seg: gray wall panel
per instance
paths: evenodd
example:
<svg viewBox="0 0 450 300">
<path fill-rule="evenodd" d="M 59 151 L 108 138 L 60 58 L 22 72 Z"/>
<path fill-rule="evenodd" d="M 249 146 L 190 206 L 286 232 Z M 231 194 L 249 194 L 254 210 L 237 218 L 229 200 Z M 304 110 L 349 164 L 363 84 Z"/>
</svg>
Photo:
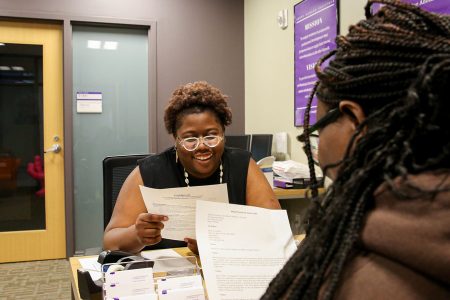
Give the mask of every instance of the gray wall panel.
<svg viewBox="0 0 450 300">
<path fill-rule="evenodd" d="M 157 21 L 157 120 L 158 128 L 157 132 L 158 152 L 172 144 L 172 139 L 165 131 L 163 121 L 163 112 L 170 94 L 178 85 L 188 82 L 199 80 L 206 80 L 220 88 L 223 92 L 230 96 L 230 104 L 233 111 L 234 121 L 227 133 L 243 133 L 245 129 L 244 80 L 244 2 L 240 0 L 122 0 L 46 0 L 24 1 L 0 0 L 0 15 L 8 17 L 8 12 L 19 13 L 24 16 L 39 14 L 59 15 L 63 18 L 68 16 L 81 17 L 96 17 L 120 19 Z"/>
</svg>

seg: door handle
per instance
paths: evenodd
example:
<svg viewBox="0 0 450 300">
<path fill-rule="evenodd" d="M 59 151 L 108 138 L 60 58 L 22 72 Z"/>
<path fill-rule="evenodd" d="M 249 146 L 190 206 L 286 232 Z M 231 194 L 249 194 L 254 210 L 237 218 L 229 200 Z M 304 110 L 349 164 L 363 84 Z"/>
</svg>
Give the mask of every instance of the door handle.
<svg viewBox="0 0 450 300">
<path fill-rule="evenodd" d="M 62 147 L 58 144 L 54 144 L 48 149 L 44 150 L 44 153 L 50 153 L 48 152 L 59 153 L 61 151 Z"/>
</svg>

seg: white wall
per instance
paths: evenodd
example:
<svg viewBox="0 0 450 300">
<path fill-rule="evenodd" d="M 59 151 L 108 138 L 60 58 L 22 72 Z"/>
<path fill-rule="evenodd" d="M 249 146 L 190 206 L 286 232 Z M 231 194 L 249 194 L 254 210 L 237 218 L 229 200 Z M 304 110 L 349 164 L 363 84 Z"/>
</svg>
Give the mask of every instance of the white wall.
<svg viewBox="0 0 450 300">
<path fill-rule="evenodd" d="M 366 0 L 340 0 L 340 33 L 344 35 L 348 33 L 349 26 L 356 23 L 360 20 L 365 18 L 364 8 L 367 2 Z"/>
<path fill-rule="evenodd" d="M 303 129 L 294 127 L 294 49 L 293 6 L 300 1 L 296 0 L 244 0 L 245 40 L 245 133 L 274 133 L 284 131 L 288 133 L 288 153 L 291 159 L 302 162 L 306 162 L 306 158 L 301 148 L 301 144 L 294 139 Z M 340 0 L 341 13 L 340 28 L 342 33 L 346 33 L 348 26 L 364 17 L 364 10 L 365 0 Z M 288 28 L 284 30 L 279 28 L 276 22 L 278 11 L 282 9 L 288 9 Z"/>
</svg>

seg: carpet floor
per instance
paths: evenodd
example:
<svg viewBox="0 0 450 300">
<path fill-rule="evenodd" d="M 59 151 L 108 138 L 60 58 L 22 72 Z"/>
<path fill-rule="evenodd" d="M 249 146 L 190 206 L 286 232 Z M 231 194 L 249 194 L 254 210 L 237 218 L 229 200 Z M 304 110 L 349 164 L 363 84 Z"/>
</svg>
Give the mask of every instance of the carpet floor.
<svg viewBox="0 0 450 300">
<path fill-rule="evenodd" d="M 67 300 L 71 300 L 71 294 L 70 267 L 69 262 L 64 258 L 59 260 L 52 260 L 28 262 L 8 263 L 0 264 L 0 300 L 32 299 Z"/>
</svg>

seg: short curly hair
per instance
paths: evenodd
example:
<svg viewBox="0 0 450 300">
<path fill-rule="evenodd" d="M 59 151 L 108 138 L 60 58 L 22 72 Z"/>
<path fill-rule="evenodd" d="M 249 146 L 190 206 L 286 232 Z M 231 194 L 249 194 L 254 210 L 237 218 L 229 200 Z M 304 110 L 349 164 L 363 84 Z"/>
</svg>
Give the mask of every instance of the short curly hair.
<svg viewBox="0 0 450 300">
<path fill-rule="evenodd" d="M 186 115 L 193 113 L 200 113 L 206 111 L 206 110 L 211 111 L 216 115 L 223 128 L 231 124 L 232 120 L 232 115 L 231 110 L 228 106 L 227 100 L 228 96 L 222 94 L 220 90 L 214 87 L 205 81 L 197 81 L 199 82 L 189 83 L 181 86 L 174 91 L 165 110 L 164 120 L 166 128 L 169 134 L 176 135 L 176 131 L 181 125 L 180 120 Z"/>
</svg>

